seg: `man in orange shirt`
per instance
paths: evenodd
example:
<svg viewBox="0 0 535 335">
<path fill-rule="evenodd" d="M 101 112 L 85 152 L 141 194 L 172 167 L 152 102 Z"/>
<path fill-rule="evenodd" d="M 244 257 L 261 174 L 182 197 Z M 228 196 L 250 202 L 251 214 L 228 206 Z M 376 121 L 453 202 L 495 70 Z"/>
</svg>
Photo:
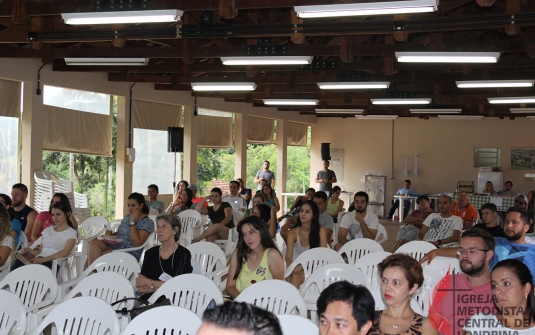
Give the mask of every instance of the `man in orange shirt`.
<svg viewBox="0 0 535 335">
<path fill-rule="evenodd" d="M 474 224 L 477 219 L 478 215 L 477 214 L 477 209 L 473 205 L 469 204 L 468 197 L 467 193 L 460 193 L 457 197 L 457 201 L 452 204 L 451 213 L 453 215 L 461 217 L 463 221 L 463 230 L 471 228 Z"/>
</svg>

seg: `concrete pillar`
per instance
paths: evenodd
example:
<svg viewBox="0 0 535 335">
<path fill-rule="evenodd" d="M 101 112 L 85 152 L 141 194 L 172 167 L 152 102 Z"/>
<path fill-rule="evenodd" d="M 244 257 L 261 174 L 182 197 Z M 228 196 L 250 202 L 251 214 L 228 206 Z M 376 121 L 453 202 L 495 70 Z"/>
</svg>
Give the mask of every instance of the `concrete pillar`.
<svg viewBox="0 0 535 335">
<path fill-rule="evenodd" d="M 235 113 L 234 130 L 234 134 L 236 150 L 235 151 L 235 178 L 241 177 L 246 182 L 247 168 L 247 137 L 248 119 L 248 115 L 239 113 Z"/>
<path fill-rule="evenodd" d="M 130 116 L 130 104 L 129 97 L 125 96 L 118 96 L 117 111 L 117 147 L 116 170 L 116 210 L 115 215 L 118 219 L 123 218 L 127 211 L 127 201 L 128 197 L 132 192 L 133 168 L 133 163 L 129 162 L 126 152 L 126 149 L 133 144 L 129 142 L 130 134 L 129 124 Z"/>
<path fill-rule="evenodd" d="M 197 129 L 198 125 L 197 116 L 194 116 L 193 106 L 184 106 L 184 157 L 183 178 L 190 183 L 196 183 L 197 177 L 197 151 L 198 133 Z"/>
<path fill-rule="evenodd" d="M 281 204 L 281 209 L 278 214 L 279 215 L 283 214 L 284 203 L 285 199 L 281 194 L 286 192 L 287 168 L 287 149 L 288 127 L 288 120 L 278 119 L 277 120 L 276 136 L 277 154 L 277 160 L 276 183 L 276 188 L 278 197 Z"/>
<path fill-rule="evenodd" d="M 29 196 L 26 204 L 33 205 L 35 186 L 33 173 L 37 170 L 42 169 L 43 131 L 42 125 L 43 113 L 43 95 L 36 95 L 36 82 L 24 82 L 23 89 L 23 109 L 21 127 L 22 161 L 21 172 L 21 182 L 27 186 L 29 190 Z"/>
</svg>

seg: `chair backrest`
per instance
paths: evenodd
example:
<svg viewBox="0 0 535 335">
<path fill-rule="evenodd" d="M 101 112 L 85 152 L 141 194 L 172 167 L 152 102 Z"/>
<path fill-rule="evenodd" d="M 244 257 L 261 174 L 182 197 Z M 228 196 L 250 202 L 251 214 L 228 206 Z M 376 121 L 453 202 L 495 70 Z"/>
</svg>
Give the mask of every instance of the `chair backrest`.
<svg viewBox="0 0 535 335">
<path fill-rule="evenodd" d="M 72 334 L 83 335 L 102 335 L 107 334 L 112 335 L 120 333 L 120 325 L 116 313 L 108 303 L 98 298 L 92 297 L 79 297 L 58 304 L 45 318 L 36 328 L 27 333 L 27 335 L 35 335 L 42 334 L 44 329 L 52 324 L 58 335 L 68 335 Z"/>
<path fill-rule="evenodd" d="M 361 270 L 365 275 L 368 281 L 368 288 L 371 290 L 375 289 L 379 287 L 379 279 L 377 271 L 377 266 L 380 262 L 391 254 L 390 252 L 375 252 L 364 256 L 357 261 L 354 266 Z"/>
<path fill-rule="evenodd" d="M 280 280 L 265 280 L 249 286 L 236 297 L 234 301 L 241 302 L 246 302 L 267 310 L 277 315 L 288 314 L 297 314 L 303 317 L 307 318 L 307 309 L 304 299 L 296 288 L 290 283 Z"/>
<path fill-rule="evenodd" d="M 160 213 L 161 212 L 157 209 L 150 209 L 149 211 L 149 215 L 159 215 Z"/>
<path fill-rule="evenodd" d="M 325 265 L 333 263 L 344 263 L 343 258 L 335 251 L 331 249 L 318 247 L 318 248 L 311 249 L 304 252 L 297 257 L 287 269 L 285 272 L 285 277 L 288 277 L 292 272 L 295 267 L 299 264 L 301 264 L 303 268 L 305 276 L 305 280 L 317 269 Z"/>
<path fill-rule="evenodd" d="M 5 290 L 0 290 L 0 301 L 2 302 L 0 305 L 0 335 L 24 335 L 26 328 L 26 311 L 20 299 L 14 294 Z"/>
<path fill-rule="evenodd" d="M 135 284 L 135 279 L 141 271 L 140 265 L 139 264 L 135 257 L 128 253 L 124 252 L 115 252 L 106 254 L 100 257 L 91 264 L 81 275 L 82 278 L 86 277 L 94 271 L 99 272 L 115 272 L 124 276 L 127 280 L 133 284 Z"/>
<path fill-rule="evenodd" d="M 377 242 L 373 240 L 365 238 L 361 238 L 357 239 L 351 240 L 342 246 L 342 248 L 337 252 L 341 255 L 345 254 L 347 258 L 349 264 L 353 265 L 358 260 L 362 257 L 370 253 L 377 252 L 383 252 L 384 250 L 382 246 Z"/>
<path fill-rule="evenodd" d="M 233 219 L 237 227 L 237 223 L 239 219 L 243 216 L 244 212 L 237 210 L 233 210 L 232 213 Z"/>
<path fill-rule="evenodd" d="M 219 246 L 213 243 L 209 242 L 199 242 L 192 244 L 188 245 L 187 248 L 191 253 L 192 260 L 195 260 L 199 265 L 201 269 L 201 273 L 204 275 L 210 275 L 213 271 L 217 269 L 225 266 L 227 261 L 224 253 Z"/>
<path fill-rule="evenodd" d="M 461 272 L 460 265 L 458 258 L 447 257 L 437 256 L 432 260 L 430 264 L 425 261 L 422 265 L 423 268 L 429 268 L 434 270 L 439 273 L 443 276 L 448 273 L 453 274 Z"/>
<path fill-rule="evenodd" d="M 377 236 L 376 234 L 375 241 L 377 241 L 380 245 L 388 240 L 388 235 L 385 228 L 382 224 L 379 224 L 378 227 Z"/>
<path fill-rule="evenodd" d="M 121 334 L 124 335 L 160 335 L 164 334 L 169 335 L 195 335 L 202 324 L 202 322 L 200 318 L 192 312 L 184 308 L 173 306 L 163 306 L 151 309 L 141 314 L 130 322 Z"/>
<path fill-rule="evenodd" d="M 434 245 L 428 242 L 424 241 L 412 241 L 403 245 L 394 252 L 397 253 L 404 253 L 409 255 L 418 261 L 419 261 L 429 252 L 436 249 Z"/>
<path fill-rule="evenodd" d="M 382 297 L 381 293 L 380 288 L 375 289 L 370 291 L 374 299 L 375 303 L 375 309 L 376 311 L 383 310 L 387 307 Z M 427 311 L 423 311 L 414 296 L 410 301 L 410 306 L 414 312 L 418 314 L 427 316 L 428 312 Z"/>
<path fill-rule="evenodd" d="M 283 335 L 319 335 L 319 330 L 318 326 L 308 319 L 297 315 L 278 315 L 279 322 L 281 326 Z"/>
<path fill-rule="evenodd" d="M 208 278 L 204 276 L 196 274 L 182 274 L 171 279 L 163 284 L 149 299 L 149 303 L 153 303 L 162 295 L 171 300 L 172 305 L 185 308 L 191 311 L 201 317 L 209 303 L 214 300 L 216 304 L 223 304 L 223 299 L 222 294 L 219 288 Z"/>
<path fill-rule="evenodd" d="M 201 224 L 202 219 L 201 215 L 198 211 L 194 210 L 184 210 L 178 214 L 182 224 L 182 227 L 180 239 L 180 244 L 184 246 L 188 246 L 191 242 L 194 237 L 194 229 L 197 225 Z"/>
<path fill-rule="evenodd" d="M 80 281 L 61 301 L 65 301 L 80 296 L 90 296 L 102 299 L 110 304 L 122 299 L 129 298 L 133 298 L 135 295 L 133 287 L 129 281 L 121 274 L 113 272 L 101 272 L 99 273 L 92 274 Z M 123 303 L 113 306 L 115 310 L 121 310 L 124 306 L 128 309 L 132 309 L 134 304 L 134 300 L 129 300 L 125 303 Z"/>
<path fill-rule="evenodd" d="M 85 239 L 92 238 L 101 235 L 105 230 L 109 222 L 107 218 L 100 216 L 94 216 L 89 218 L 83 222 L 78 226 L 79 238 L 80 240 Z"/>
<path fill-rule="evenodd" d="M 198 274 L 202 275 L 202 271 L 198 262 L 193 259 L 191 259 L 192 273 L 197 274 Z"/>
<path fill-rule="evenodd" d="M 114 220 L 108 223 L 107 229 L 114 231 L 116 231 L 119 225 L 121 224 L 122 220 Z"/>
<path fill-rule="evenodd" d="M 422 312 L 418 313 L 425 317 L 427 317 L 429 309 L 432 303 L 433 296 L 434 290 L 437 285 L 444 276 L 436 271 L 430 268 L 423 268 L 424 282 L 422 286 L 416 291 L 413 298 L 418 304 Z"/>
<path fill-rule="evenodd" d="M 20 298 L 25 308 L 27 313 L 49 305 L 55 301 L 58 289 L 58 285 L 55 277 L 50 269 L 46 266 L 34 264 L 30 264 L 21 267 L 9 273 L 0 283 L 0 290 L 7 290 L 14 294 Z"/>
<path fill-rule="evenodd" d="M 356 285 L 368 286 L 367 278 L 361 270 L 351 265 L 343 263 L 332 263 L 321 267 L 312 273 L 305 282 L 301 291 L 302 295 L 306 297 L 307 293 L 313 290 L 318 293 L 322 291 L 334 282 L 345 280 Z"/>
</svg>

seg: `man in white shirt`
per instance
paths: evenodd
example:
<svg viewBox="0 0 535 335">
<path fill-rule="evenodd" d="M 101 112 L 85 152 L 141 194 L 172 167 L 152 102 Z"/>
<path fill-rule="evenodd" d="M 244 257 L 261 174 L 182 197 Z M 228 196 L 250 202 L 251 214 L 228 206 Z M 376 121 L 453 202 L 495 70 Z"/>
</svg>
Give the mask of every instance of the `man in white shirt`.
<svg viewBox="0 0 535 335">
<path fill-rule="evenodd" d="M 230 204 L 233 209 L 233 210 L 238 211 L 245 212 L 246 208 L 246 204 L 244 199 L 238 195 L 239 191 L 240 184 L 236 181 L 231 181 L 229 184 L 229 189 L 230 195 L 222 197 L 222 202 L 226 202 Z"/>
<path fill-rule="evenodd" d="M 335 245 L 335 250 L 337 251 L 346 243 L 353 239 L 360 238 L 368 238 L 374 240 L 377 234 L 379 223 L 378 217 L 372 212 L 367 210 L 367 206 L 370 198 L 366 192 L 360 191 L 355 194 L 354 201 L 355 211 L 350 212 L 345 215 L 344 216 L 340 225 L 338 235 L 338 244 Z"/>
<path fill-rule="evenodd" d="M 327 204 L 327 195 L 324 191 L 319 191 L 314 194 L 313 200 L 318 206 L 320 214 L 319 217 L 319 221 L 320 225 L 324 226 L 326 230 L 327 236 L 327 240 L 330 241 L 332 236 L 334 226 L 334 222 L 332 217 L 326 212 Z"/>
<path fill-rule="evenodd" d="M 463 223 L 462 218 L 451 214 L 452 200 L 450 196 L 442 196 L 439 200 L 439 209 L 440 213 L 433 213 L 428 216 L 423 223 L 423 225 L 418 235 L 418 240 L 426 241 L 438 247 L 439 247 L 458 242 L 463 228 Z"/>
</svg>

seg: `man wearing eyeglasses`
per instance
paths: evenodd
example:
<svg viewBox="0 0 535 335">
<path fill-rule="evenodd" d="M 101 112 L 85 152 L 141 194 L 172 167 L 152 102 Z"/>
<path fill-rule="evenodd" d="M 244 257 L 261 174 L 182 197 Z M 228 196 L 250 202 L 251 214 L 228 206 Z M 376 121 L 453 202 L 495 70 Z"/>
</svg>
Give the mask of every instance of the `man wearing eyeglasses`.
<svg viewBox="0 0 535 335">
<path fill-rule="evenodd" d="M 492 297 L 492 293 L 490 269 L 490 262 L 494 255 L 495 243 L 494 237 L 487 232 L 481 229 L 472 228 L 465 231 L 462 235 L 460 242 L 460 248 L 456 249 L 462 273 L 454 274 L 444 278 L 438 285 L 444 289 L 436 292 L 429 310 L 429 317 L 436 322 L 439 332 L 443 334 L 462 334 L 464 325 L 474 315 L 478 313 L 493 314 L 495 310 Z"/>
</svg>

